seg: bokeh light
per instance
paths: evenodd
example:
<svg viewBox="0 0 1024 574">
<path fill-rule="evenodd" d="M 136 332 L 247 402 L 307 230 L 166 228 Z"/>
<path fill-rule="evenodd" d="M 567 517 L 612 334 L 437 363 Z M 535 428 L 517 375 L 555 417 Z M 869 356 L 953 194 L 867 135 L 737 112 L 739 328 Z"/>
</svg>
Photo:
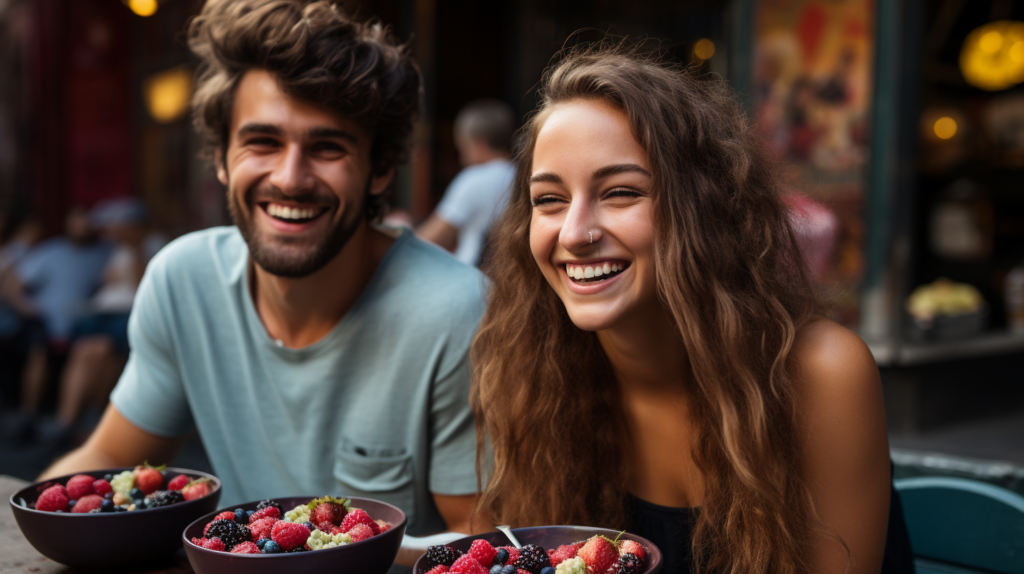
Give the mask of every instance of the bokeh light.
<svg viewBox="0 0 1024 574">
<path fill-rule="evenodd" d="M 139 16 L 146 17 L 153 15 L 158 10 L 158 4 L 157 0 L 128 0 L 127 5 L 132 11 L 134 13 Z"/>
<path fill-rule="evenodd" d="M 146 79 L 144 84 L 145 98 L 148 111 L 155 121 L 162 123 L 168 123 L 184 117 L 188 111 L 193 79 L 193 71 L 187 67 L 179 67 L 155 74 Z"/>
<path fill-rule="evenodd" d="M 943 140 L 947 140 L 953 137 L 957 131 L 957 125 L 954 119 L 947 116 L 938 119 L 934 125 L 934 132 L 936 136 Z"/>
<path fill-rule="evenodd" d="M 715 54 L 715 44 L 709 39 L 704 38 L 696 42 L 693 52 L 696 57 L 702 60 L 708 60 Z"/>
<path fill-rule="evenodd" d="M 996 91 L 1006 89 L 1024 81 L 1024 23 L 1004 20 L 983 25 L 970 33 L 965 40 L 960 55 L 960 66 L 964 79 L 973 86 L 990 91 Z"/>
</svg>

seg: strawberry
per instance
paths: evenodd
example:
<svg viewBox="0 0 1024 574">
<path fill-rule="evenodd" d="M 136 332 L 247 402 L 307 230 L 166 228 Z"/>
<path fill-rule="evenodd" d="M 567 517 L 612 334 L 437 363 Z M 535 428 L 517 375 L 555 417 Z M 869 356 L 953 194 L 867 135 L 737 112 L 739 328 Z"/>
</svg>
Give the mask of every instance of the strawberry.
<svg viewBox="0 0 1024 574">
<path fill-rule="evenodd" d="M 438 565 L 426 572 L 425 574 L 446 574 L 449 570 L 443 565 Z"/>
<path fill-rule="evenodd" d="M 489 543 L 486 540 L 478 539 L 472 542 L 470 549 L 466 553 L 467 556 L 471 556 L 477 560 L 482 565 L 491 565 L 498 551 Z"/>
<path fill-rule="evenodd" d="M 186 501 L 197 499 L 207 495 L 211 492 L 210 479 L 206 477 L 190 481 L 187 485 L 182 488 L 181 491 Z"/>
<path fill-rule="evenodd" d="M 176 490 L 180 491 L 183 487 L 189 483 L 191 479 L 185 475 L 179 475 L 174 478 L 168 483 L 167 490 Z"/>
<path fill-rule="evenodd" d="M 623 540 L 619 545 L 619 552 L 620 556 L 629 553 L 635 555 L 642 563 L 645 558 L 645 552 L 643 547 L 639 542 L 632 540 Z"/>
<path fill-rule="evenodd" d="M 251 541 L 244 541 L 232 547 L 231 553 L 248 554 L 259 554 L 261 553 L 259 549 L 255 543 Z"/>
<path fill-rule="evenodd" d="M 271 539 L 278 544 L 283 551 L 288 551 L 300 546 L 304 545 L 310 534 L 310 530 L 305 525 L 286 522 L 284 521 L 279 521 L 273 525 Z"/>
<path fill-rule="evenodd" d="M 488 574 L 488 570 L 475 558 L 469 554 L 465 554 L 457 559 L 448 570 L 449 573 L 454 574 Z"/>
<path fill-rule="evenodd" d="M 35 509 L 41 511 L 55 512 L 56 510 L 66 511 L 69 502 L 69 498 L 65 487 L 61 485 L 54 485 L 44 490 L 38 498 L 35 505 Z"/>
<path fill-rule="evenodd" d="M 357 524 L 363 523 L 372 530 L 374 535 L 379 534 L 379 527 L 367 513 L 360 509 L 354 509 L 347 514 L 341 522 L 340 526 L 343 532 L 347 532 Z"/>
<path fill-rule="evenodd" d="M 253 523 L 258 520 L 266 518 L 273 518 L 280 521 L 281 513 L 278 508 L 271 506 L 267 506 L 261 509 L 257 510 L 249 517 L 249 522 Z"/>
<path fill-rule="evenodd" d="M 367 524 L 359 523 L 354 526 L 345 533 L 351 536 L 354 542 L 358 542 L 373 537 L 375 534 L 371 528 Z"/>
<path fill-rule="evenodd" d="M 273 517 L 265 517 L 250 523 L 249 528 L 252 540 L 257 541 L 261 539 L 272 537 L 272 531 L 273 527 L 279 520 Z"/>
<path fill-rule="evenodd" d="M 71 513 L 87 513 L 94 509 L 98 509 L 102 505 L 103 497 L 95 494 L 89 494 L 80 498 L 72 509 Z"/>
<path fill-rule="evenodd" d="M 328 496 L 323 498 L 314 500 L 309 503 L 309 507 L 311 510 L 309 521 L 322 531 L 329 532 L 333 526 L 340 526 L 348 511 L 344 505 L 347 500 Z"/>
<path fill-rule="evenodd" d="M 113 493 L 113 489 L 108 481 L 102 479 L 98 479 L 93 482 L 93 489 L 95 493 L 101 496 L 104 496 L 109 493 Z"/>
<path fill-rule="evenodd" d="M 93 485 L 95 478 L 84 474 L 80 474 L 73 477 L 67 481 L 66 486 L 68 497 L 72 500 L 77 500 L 87 495 L 96 494 Z"/>
<path fill-rule="evenodd" d="M 618 562 L 619 555 L 618 550 L 615 544 L 607 538 L 600 536 L 596 536 L 586 541 L 576 554 L 583 560 L 587 567 L 588 572 L 599 573 L 604 573 L 609 567 Z"/>
<path fill-rule="evenodd" d="M 379 533 L 383 533 L 393 528 L 393 525 L 390 523 L 380 519 L 375 521 L 379 528 Z"/>
<path fill-rule="evenodd" d="M 559 564 L 565 560 L 575 557 L 577 555 L 578 551 L 583 545 L 583 543 L 562 545 L 555 549 L 549 551 L 549 555 L 551 564 L 555 565 Z"/>
<path fill-rule="evenodd" d="M 159 490 L 163 483 L 164 478 L 161 472 L 167 466 L 154 467 L 149 465 L 147 461 L 144 465 L 137 466 L 134 471 L 135 486 L 141 490 L 147 495 Z"/>
</svg>

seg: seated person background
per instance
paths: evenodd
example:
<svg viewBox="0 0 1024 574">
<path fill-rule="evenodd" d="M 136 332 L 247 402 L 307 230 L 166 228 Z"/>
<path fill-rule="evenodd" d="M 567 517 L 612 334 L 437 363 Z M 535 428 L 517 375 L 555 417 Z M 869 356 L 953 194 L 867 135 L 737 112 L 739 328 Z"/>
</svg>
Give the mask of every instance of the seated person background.
<svg viewBox="0 0 1024 574">
<path fill-rule="evenodd" d="M 485 99 L 472 102 L 464 107 L 457 115 L 454 126 L 454 138 L 461 162 L 465 167 L 450 184 L 436 210 L 416 231 L 420 237 L 452 251 L 459 260 L 469 265 L 478 265 L 491 225 L 500 214 L 507 202 L 508 192 L 515 174 L 515 168 L 508 157 L 515 126 L 514 116 L 510 107 L 497 100 Z"/>
<path fill-rule="evenodd" d="M 421 80 L 415 64 L 382 26 L 354 21 L 329 2 L 263 1 L 208 3 L 189 27 L 190 48 L 202 60 L 192 105 L 219 178 L 227 186 L 227 200 L 235 226 L 191 233 L 173 242 L 151 261 L 137 293 L 129 324 L 130 356 L 101 423 L 84 445 L 45 471 L 44 478 L 84 470 L 172 460 L 188 435 L 197 430 L 223 487 L 222 505 L 305 493 L 364 496 L 390 502 L 409 515 L 408 534 L 423 535 L 448 529 L 468 533 L 476 489 L 474 420 L 467 401 L 469 384 L 468 350 L 482 310 L 483 275 L 407 232 L 396 235 L 373 226 L 397 166 L 406 161 L 414 121 L 420 111 Z M 418 554 L 400 553 L 400 562 L 409 567 Z"/>
</svg>

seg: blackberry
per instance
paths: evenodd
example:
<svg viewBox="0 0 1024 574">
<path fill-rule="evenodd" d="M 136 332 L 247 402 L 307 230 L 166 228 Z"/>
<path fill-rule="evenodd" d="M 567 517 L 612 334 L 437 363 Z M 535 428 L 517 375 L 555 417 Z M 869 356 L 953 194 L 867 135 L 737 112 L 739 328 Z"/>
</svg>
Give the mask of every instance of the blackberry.
<svg viewBox="0 0 1024 574">
<path fill-rule="evenodd" d="M 442 564 L 446 568 L 450 568 L 455 561 L 462 555 L 462 552 L 456 550 L 447 545 L 438 545 L 434 546 L 429 546 L 426 553 L 428 570 Z"/>
<path fill-rule="evenodd" d="M 517 568 L 523 569 L 534 574 L 539 574 L 540 570 L 545 567 L 551 566 L 549 557 L 546 551 L 538 545 L 530 544 L 522 546 L 516 565 Z"/>
<path fill-rule="evenodd" d="M 179 491 L 157 491 L 151 494 L 147 499 L 148 503 L 146 508 L 154 508 L 166 506 L 184 501 L 184 495 Z"/>
<path fill-rule="evenodd" d="M 225 550 L 229 552 L 236 545 L 244 541 L 251 539 L 251 534 L 249 530 L 246 526 L 240 525 L 232 520 L 221 519 L 213 522 L 210 527 L 205 536 L 207 539 L 218 538 L 225 544 Z"/>
<path fill-rule="evenodd" d="M 308 550 L 303 546 L 305 545 L 301 545 L 285 552 L 288 553 L 307 552 Z"/>
<path fill-rule="evenodd" d="M 627 553 L 620 556 L 617 569 L 616 574 L 638 574 L 642 571 L 643 563 L 637 556 L 631 553 Z"/>
<path fill-rule="evenodd" d="M 277 508 L 283 518 L 284 512 L 280 504 L 274 501 L 267 499 L 259 502 L 256 508 L 257 511 L 270 506 Z"/>
</svg>

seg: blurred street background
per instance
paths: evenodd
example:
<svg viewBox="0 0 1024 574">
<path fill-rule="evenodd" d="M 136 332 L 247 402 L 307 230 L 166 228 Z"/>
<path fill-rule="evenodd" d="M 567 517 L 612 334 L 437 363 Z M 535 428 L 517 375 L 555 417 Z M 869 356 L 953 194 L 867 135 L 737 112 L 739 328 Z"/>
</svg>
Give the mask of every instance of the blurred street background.
<svg viewBox="0 0 1024 574">
<path fill-rule="evenodd" d="M 646 39 L 673 59 L 729 81 L 767 146 L 783 166 L 787 200 L 811 270 L 832 304 L 833 318 L 858 332 L 871 348 L 882 373 L 893 456 L 901 475 L 936 472 L 977 476 L 1024 493 L 1024 110 L 1024 1 L 1002 0 L 555 0 L 347 0 L 339 3 L 362 17 L 378 17 L 411 47 L 425 77 L 425 115 L 416 127 L 413 160 L 391 189 L 389 222 L 416 226 L 428 218 L 463 165 L 453 129 L 462 106 L 485 97 L 507 103 L 518 126 L 536 102 L 535 87 L 546 64 L 563 45 L 615 35 Z M 166 242 L 188 231 L 229 223 L 222 187 L 202 159 L 187 113 L 195 62 L 185 46 L 183 29 L 202 4 L 200 0 L 0 0 L 0 406 L 0 472 L 32 480 L 51 460 L 87 438 L 123 365 L 127 348 L 121 334 L 145 262 Z M 176 463 L 189 468 L 209 468 L 197 438 Z"/>
</svg>

